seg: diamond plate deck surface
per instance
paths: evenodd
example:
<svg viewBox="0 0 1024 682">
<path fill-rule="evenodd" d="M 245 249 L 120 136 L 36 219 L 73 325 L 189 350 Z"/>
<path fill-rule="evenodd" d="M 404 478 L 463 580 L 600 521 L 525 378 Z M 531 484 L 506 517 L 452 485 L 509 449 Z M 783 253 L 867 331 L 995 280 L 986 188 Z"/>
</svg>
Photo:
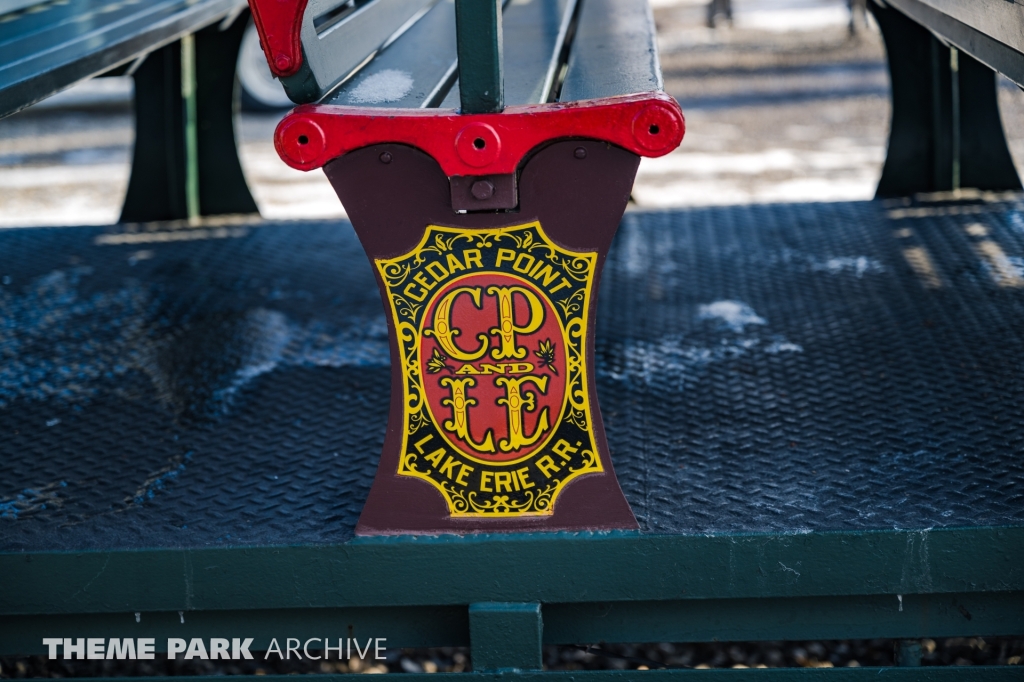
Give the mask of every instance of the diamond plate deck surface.
<svg viewBox="0 0 1024 682">
<path fill-rule="evenodd" d="M 596 346 L 600 398 L 618 477 L 644 531 L 668 533 L 885 529 L 1024 524 L 1024 204 L 944 205 L 895 212 L 879 202 L 720 208 L 627 214 L 605 269 Z M 367 262 L 347 222 L 229 227 L 174 236 L 121 236 L 120 228 L 24 229 L 0 234 L 0 550 L 173 547 L 341 542 L 349 538 L 372 480 L 385 429 L 389 370 L 383 309 Z"/>
</svg>

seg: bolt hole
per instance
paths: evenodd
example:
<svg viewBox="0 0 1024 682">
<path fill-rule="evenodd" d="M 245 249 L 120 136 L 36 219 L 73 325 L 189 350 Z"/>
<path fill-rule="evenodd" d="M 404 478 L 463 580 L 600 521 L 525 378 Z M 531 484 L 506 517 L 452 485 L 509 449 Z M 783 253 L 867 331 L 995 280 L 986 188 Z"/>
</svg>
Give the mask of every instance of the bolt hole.
<svg viewBox="0 0 1024 682">
<path fill-rule="evenodd" d="M 649 128 L 649 132 L 651 135 L 655 135 L 659 134 L 660 130 L 659 126 L 656 124 L 652 124 Z"/>
<path fill-rule="evenodd" d="M 305 135 L 300 135 L 298 138 L 298 143 L 301 145 L 305 145 L 309 142 L 309 138 Z"/>
<path fill-rule="evenodd" d="M 473 145 L 476 149 L 481 150 L 485 148 L 486 144 L 485 140 L 479 137 L 474 140 Z"/>
</svg>

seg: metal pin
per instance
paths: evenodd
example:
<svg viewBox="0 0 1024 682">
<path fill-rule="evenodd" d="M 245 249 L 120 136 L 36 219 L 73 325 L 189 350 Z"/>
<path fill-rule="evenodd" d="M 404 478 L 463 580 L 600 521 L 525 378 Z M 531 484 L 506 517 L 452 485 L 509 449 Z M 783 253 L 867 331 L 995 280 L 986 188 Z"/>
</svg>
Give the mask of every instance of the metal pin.
<svg viewBox="0 0 1024 682">
<path fill-rule="evenodd" d="M 486 200 L 493 196 L 495 189 L 494 185 L 490 182 L 485 180 L 481 180 L 474 183 L 471 188 L 471 192 L 474 197 L 479 200 Z"/>
</svg>

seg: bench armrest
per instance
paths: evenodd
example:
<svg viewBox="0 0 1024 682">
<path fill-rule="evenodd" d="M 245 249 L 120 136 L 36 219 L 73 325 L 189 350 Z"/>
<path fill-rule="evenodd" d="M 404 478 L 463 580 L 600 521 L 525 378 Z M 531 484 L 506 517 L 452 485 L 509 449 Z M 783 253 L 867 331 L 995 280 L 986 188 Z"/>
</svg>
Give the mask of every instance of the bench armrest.
<svg viewBox="0 0 1024 682">
<path fill-rule="evenodd" d="M 453 110 L 402 110 L 321 105 L 299 106 L 279 124 L 275 136 L 275 146 L 282 159 L 297 170 L 313 170 L 355 149 L 382 143 L 406 144 L 423 150 L 438 162 L 448 177 L 513 173 L 526 155 L 540 144 L 559 138 L 588 138 L 609 142 L 642 156 L 658 157 L 668 153 L 680 145 L 685 129 L 683 114 L 675 100 L 664 93 L 643 94 L 555 104 L 512 106 L 497 114 L 459 115 Z"/>
</svg>

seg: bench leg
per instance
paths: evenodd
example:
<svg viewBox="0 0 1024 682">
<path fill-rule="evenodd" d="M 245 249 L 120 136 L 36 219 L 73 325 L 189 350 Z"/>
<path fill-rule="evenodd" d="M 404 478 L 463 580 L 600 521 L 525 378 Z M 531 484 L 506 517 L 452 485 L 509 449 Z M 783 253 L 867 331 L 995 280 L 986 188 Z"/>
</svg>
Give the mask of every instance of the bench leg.
<svg viewBox="0 0 1024 682">
<path fill-rule="evenodd" d="M 237 154 L 234 135 L 235 65 L 248 14 L 243 13 L 224 31 L 216 24 L 200 31 L 190 38 L 172 44 L 151 53 L 134 73 L 135 91 L 136 137 L 131 177 L 120 220 L 124 222 L 188 219 L 209 215 L 258 213 L 258 209 L 248 189 Z"/>
<path fill-rule="evenodd" d="M 469 608 L 471 654 L 474 672 L 502 672 L 542 670 L 542 624 L 541 605 L 537 603 L 519 603 L 489 602 L 472 604 Z"/>
<path fill-rule="evenodd" d="M 554 141 L 528 158 L 515 184 L 503 175 L 475 181 L 471 196 L 484 205 L 506 187 L 518 187 L 518 211 L 454 211 L 452 185 L 435 160 L 420 150 L 397 144 L 372 145 L 344 155 L 324 166 L 375 269 L 388 315 L 393 373 L 389 425 L 379 468 L 355 532 L 362 535 L 414 533 L 637 529 L 637 524 L 615 478 L 597 403 L 593 341 L 600 270 L 626 204 L 640 157 L 599 141 Z"/>
<path fill-rule="evenodd" d="M 919 640 L 898 640 L 896 647 L 896 664 L 900 667 L 921 667 L 921 644 Z"/>
<path fill-rule="evenodd" d="M 892 117 L 887 157 L 875 197 L 906 196 L 921 192 L 949 191 L 967 187 L 994 191 L 1019 190 L 1022 186 L 1008 149 L 999 115 L 995 72 L 966 54 L 945 46 L 927 30 L 895 9 L 870 3 L 869 7 L 880 27 L 887 51 L 892 91 Z"/>
</svg>

